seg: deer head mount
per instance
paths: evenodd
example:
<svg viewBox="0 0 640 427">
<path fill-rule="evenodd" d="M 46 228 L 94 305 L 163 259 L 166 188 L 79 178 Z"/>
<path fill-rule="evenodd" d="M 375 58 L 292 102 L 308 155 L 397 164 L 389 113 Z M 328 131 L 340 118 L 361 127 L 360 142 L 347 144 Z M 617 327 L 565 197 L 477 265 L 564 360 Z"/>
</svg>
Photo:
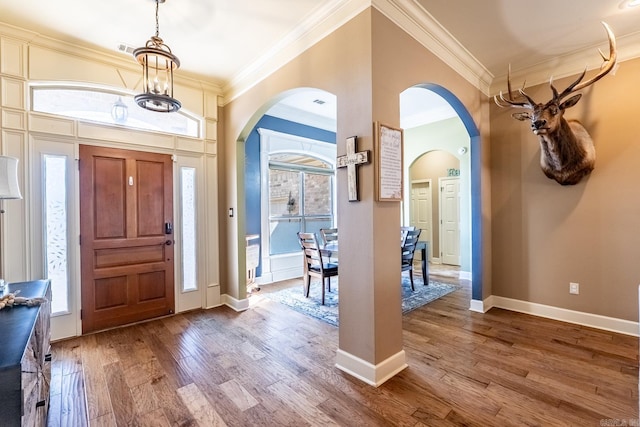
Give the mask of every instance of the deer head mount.
<svg viewBox="0 0 640 427">
<path fill-rule="evenodd" d="M 518 91 L 521 98 L 517 101 L 511 89 L 510 74 L 510 67 L 507 80 L 508 92 L 506 99 L 502 92 L 498 96 L 494 96 L 494 100 L 498 106 L 523 108 L 529 111 L 515 113 L 511 116 L 521 121 L 530 120 L 532 132 L 538 136 L 541 150 L 541 168 L 547 177 L 554 180 L 563 185 L 574 185 L 593 170 L 595 162 L 595 150 L 593 142 L 589 134 L 578 120 L 564 120 L 563 115 L 565 110 L 575 105 L 583 94 L 576 94 L 568 98 L 572 94 L 591 85 L 606 75 L 614 68 L 617 57 L 616 42 L 613 32 L 606 23 L 602 22 L 607 33 L 610 51 L 608 58 L 600 51 L 604 62 L 598 74 L 589 80 L 582 82 L 586 74 L 586 68 L 577 79 L 560 93 L 554 86 L 552 77 L 549 83 L 554 97 L 546 103 L 537 103 L 524 91 L 524 87 Z"/>
</svg>

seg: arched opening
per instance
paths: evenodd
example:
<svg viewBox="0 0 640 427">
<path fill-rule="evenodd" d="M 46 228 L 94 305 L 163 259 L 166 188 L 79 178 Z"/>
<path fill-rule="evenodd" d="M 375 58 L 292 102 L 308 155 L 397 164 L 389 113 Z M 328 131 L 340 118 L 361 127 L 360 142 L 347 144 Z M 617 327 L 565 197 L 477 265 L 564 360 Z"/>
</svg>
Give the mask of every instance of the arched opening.
<svg viewBox="0 0 640 427">
<path fill-rule="evenodd" d="M 460 277 L 472 279 L 472 300 L 482 300 L 482 251 L 480 199 L 480 143 L 479 132 L 468 111 L 456 96 L 443 87 L 433 84 L 420 84 L 406 90 L 400 95 L 401 125 L 404 130 L 405 144 L 404 165 L 420 166 L 418 160 L 427 153 L 436 150 L 444 151 L 459 161 L 459 167 L 446 167 L 438 172 L 444 178 L 459 182 L 459 212 L 460 216 L 459 237 L 459 251 Z M 404 170 L 406 186 L 403 201 L 403 224 L 409 225 L 412 219 L 411 210 L 411 198 L 412 180 L 419 186 L 421 181 L 429 178 L 412 179 L 409 167 Z M 433 222 L 431 232 L 427 234 L 438 240 L 431 243 L 430 256 L 432 261 L 442 262 L 444 254 L 441 247 L 440 225 Z M 432 190 L 432 204 L 434 197 L 439 199 L 440 184 L 432 177 L 428 183 Z M 453 257 L 445 260 L 448 263 L 455 262 Z"/>
<path fill-rule="evenodd" d="M 420 240 L 428 243 L 429 263 L 451 266 L 454 271 L 468 271 L 461 265 L 464 257 L 466 265 L 470 246 L 460 237 L 467 237 L 468 233 L 461 234 L 459 217 L 460 219 L 460 159 L 445 150 L 435 149 L 422 154 L 409 166 L 407 188 L 409 195 L 409 204 L 406 210 L 409 214 L 409 225 L 421 229 Z M 415 137 L 409 132 L 409 143 Z M 448 192 L 442 191 L 447 186 Z"/>
<path fill-rule="evenodd" d="M 244 168 L 242 173 L 244 183 L 242 187 L 245 208 L 239 214 L 244 220 L 244 229 L 247 241 L 247 251 L 238 255 L 246 255 L 247 285 L 270 283 L 300 277 L 302 273 L 301 254 L 296 234 L 299 230 L 319 233 L 319 229 L 332 227 L 336 225 L 335 170 L 336 148 L 336 96 L 320 89 L 300 88 L 280 94 L 256 113 L 247 127 L 243 147 Z"/>
</svg>

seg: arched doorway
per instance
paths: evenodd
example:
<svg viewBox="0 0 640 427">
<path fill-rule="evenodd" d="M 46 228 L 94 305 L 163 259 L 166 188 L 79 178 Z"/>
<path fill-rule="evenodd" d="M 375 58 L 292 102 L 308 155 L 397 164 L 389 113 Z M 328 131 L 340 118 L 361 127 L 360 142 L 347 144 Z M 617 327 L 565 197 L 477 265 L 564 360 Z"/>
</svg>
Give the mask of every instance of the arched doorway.
<svg viewBox="0 0 640 427">
<path fill-rule="evenodd" d="M 280 94 L 256 112 L 245 129 L 246 137 L 242 140 L 244 151 L 244 209 L 238 212 L 239 220 L 243 219 L 247 244 L 255 248 L 246 252 L 247 279 L 259 283 L 269 283 L 302 276 L 299 246 L 296 231 L 315 231 L 319 227 L 330 227 L 336 224 L 335 179 L 333 175 L 336 153 L 336 96 L 320 89 L 298 88 Z M 326 186 L 327 197 L 318 197 L 327 203 L 321 207 L 305 206 L 305 184 L 313 180 L 315 191 L 319 182 Z M 287 197 L 289 209 L 281 212 L 271 208 L 282 205 L 277 198 Z M 277 178 L 278 192 L 271 181 Z M 283 196 L 279 194 L 284 186 L 288 186 Z"/>
<path fill-rule="evenodd" d="M 480 153 L 480 139 L 479 132 L 469 112 L 459 99 L 444 87 L 434 84 L 419 84 L 408 89 L 400 95 L 401 115 L 401 123 L 405 131 L 405 165 L 410 165 L 420 156 L 426 152 L 436 149 L 443 149 L 460 159 L 460 168 L 458 172 L 461 183 L 461 243 L 461 264 L 462 278 L 467 271 L 472 281 L 472 297 L 471 308 L 475 309 L 474 300 L 482 302 L 482 250 L 480 180 L 481 176 Z M 409 206 L 409 186 L 405 186 L 404 206 Z M 405 207 L 403 214 L 403 221 L 408 224 L 409 212 Z M 408 167 L 405 167 L 405 181 L 408 182 Z M 430 136 L 424 133 L 428 130 L 432 132 Z M 410 142 L 414 136 L 417 141 Z"/>
</svg>

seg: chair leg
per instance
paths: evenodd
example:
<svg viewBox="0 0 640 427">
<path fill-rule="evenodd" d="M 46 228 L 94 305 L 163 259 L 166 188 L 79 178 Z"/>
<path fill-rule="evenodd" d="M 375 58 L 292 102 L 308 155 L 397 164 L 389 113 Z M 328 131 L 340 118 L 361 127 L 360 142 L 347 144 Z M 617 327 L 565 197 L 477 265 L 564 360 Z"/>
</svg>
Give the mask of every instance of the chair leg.
<svg viewBox="0 0 640 427">
<path fill-rule="evenodd" d="M 309 298 L 310 288 L 310 277 L 307 273 L 307 275 L 305 275 L 303 285 L 303 290 L 305 297 Z"/>
<path fill-rule="evenodd" d="M 322 305 L 325 305 L 325 278 L 323 277 L 321 282 L 322 292 Z M 329 279 L 328 277 L 327 279 Z"/>
<path fill-rule="evenodd" d="M 410 280 L 412 291 L 415 291 L 413 276 L 413 271 L 411 268 L 409 271 Z"/>
</svg>

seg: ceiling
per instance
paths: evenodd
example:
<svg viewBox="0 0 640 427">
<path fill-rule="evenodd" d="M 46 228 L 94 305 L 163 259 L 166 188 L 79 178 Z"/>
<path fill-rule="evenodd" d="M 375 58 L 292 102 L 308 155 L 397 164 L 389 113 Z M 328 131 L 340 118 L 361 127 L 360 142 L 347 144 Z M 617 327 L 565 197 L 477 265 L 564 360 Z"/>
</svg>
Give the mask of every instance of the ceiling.
<svg viewBox="0 0 640 427">
<path fill-rule="evenodd" d="M 167 0 L 159 6 L 159 34 L 181 60 L 180 73 L 217 84 L 228 96 L 260 78 L 258 72 L 270 72 L 372 4 L 426 46 L 435 39 L 434 50 L 446 63 L 449 56 L 455 57 L 450 64 L 462 74 L 472 69 L 467 79 L 485 81 L 484 93 L 496 92 L 492 85 L 500 88 L 510 63 L 515 77 L 520 73 L 531 83 L 548 78 L 550 68 L 557 71 L 556 77 L 577 73 L 586 66 L 597 67 L 601 61 L 596 49 L 607 50 L 606 35 L 599 21 L 606 21 L 616 34 L 621 60 L 640 56 L 640 7 L 628 8 L 626 0 L 283 0 Z M 0 21 L 61 40 L 123 55 L 118 46 L 140 47 L 155 33 L 155 0 L 112 0 L 99 2 L 83 0 L 0 0 Z M 322 92 L 297 93 L 282 105 L 283 110 L 302 107 L 318 117 L 335 115 L 335 99 L 326 95 L 325 104 L 313 103 Z M 403 116 L 414 116 L 420 113 L 409 108 L 425 109 L 425 102 L 408 102 Z"/>
</svg>

